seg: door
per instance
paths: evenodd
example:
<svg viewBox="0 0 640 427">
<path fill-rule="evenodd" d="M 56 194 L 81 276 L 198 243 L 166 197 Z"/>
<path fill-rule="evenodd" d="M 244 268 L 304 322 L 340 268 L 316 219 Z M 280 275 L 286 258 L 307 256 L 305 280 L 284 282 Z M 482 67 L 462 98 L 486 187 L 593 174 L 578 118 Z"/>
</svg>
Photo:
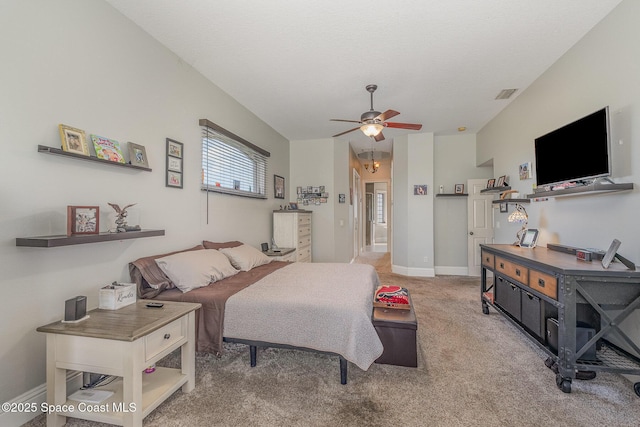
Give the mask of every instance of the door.
<svg viewBox="0 0 640 427">
<path fill-rule="evenodd" d="M 360 186 L 361 184 L 360 177 L 356 169 L 353 169 L 353 186 L 351 190 L 353 195 L 352 204 L 353 202 L 353 223 L 354 227 L 353 232 L 353 259 L 356 259 L 360 253 L 362 239 L 360 229 L 361 229 L 359 221 L 361 216 L 360 214 L 362 207 L 362 202 L 360 196 Z"/>
<path fill-rule="evenodd" d="M 374 225 L 373 208 L 374 210 L 373 194 L 369 192 L 366 192 L 366 200 L 365 204 L 366 214 L 366 221 L 365 246 L 369 246 L 374 243 L 373 239 L 374 231 Z M 366 186 L 370 186 L 367 183 Z"/>
<path fill-rule="evenodd" d="M 467 182 L 469 193 L 467 206 L 468 210 L 467 241 L 468 251 L 468 271 L 469 276 L 480 276 L 481 270 L 481 261 L 480 244 L 486 244 L 493 243 L 494 234 L 493 225 L 493 207 L 492 202 L 495 196 L 490 193 L 481 193 L 481 190 L 486 189 L 487 179 L 472 179 Z"/>
</svg>

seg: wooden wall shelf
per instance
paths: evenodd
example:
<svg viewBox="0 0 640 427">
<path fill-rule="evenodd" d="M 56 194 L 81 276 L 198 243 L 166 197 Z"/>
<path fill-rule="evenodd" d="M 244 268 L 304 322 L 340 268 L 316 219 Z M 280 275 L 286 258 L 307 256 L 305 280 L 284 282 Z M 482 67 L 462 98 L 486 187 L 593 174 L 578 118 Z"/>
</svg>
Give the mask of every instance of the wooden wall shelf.
<svg viewBox="0 0 640 427">
<path fill-rule="evenodd" d="M 486 188 L 482 190 L 480 190 L 480 193 L 500 193 L 511 189 L 511 187 L 509 186 L 501 186 L 503 187 L 498 187 Z"/>
<path fill-rule="evenodd" d="M 468 194 L 466 193 L 462 194 L 458 193 L 439 193 L 434 196 L 439 197 L 468 197 Z"/>
<path fill-rule="evenodd" d="M 500 204 L 505 203 L 510 204 L 508 203 L 515 204 L 527 204 L 531 202 L 531 200 L 527 198 L 511 198 L 509 199 L 500 199 L 494 200 L 493 199 L 492 204 Z"/>
<path fill-rule="evenodd" d="M 94 156 L 86 156 L 74 153 L 66 152 L 61 149 L 40 145 L 38 145 L 38 152 L 47 154 L 60 156 L 82 160 L 87 161 L 96 162 L 101 164 L 105 164 L 113 166 L 145 171 L 151 172 L 153 169 L 145 167 L 125 163 L 120 163 L 102 159 L 98 158 Z"/>
<path fill-rule="evenodd" d="M 68 235 L 39 236 L 20 238 L 16 238 L 16 246 L 37 247 L 47 248 L 74 245 L 92 243 L 133 239 L 160 236 L 165 236 L 165 230 L 142 230 L 140 231 L 135 231 L 116 233 L 105 232 L 97 234 L 89 234 L 66 236 Z"/>
</svg>

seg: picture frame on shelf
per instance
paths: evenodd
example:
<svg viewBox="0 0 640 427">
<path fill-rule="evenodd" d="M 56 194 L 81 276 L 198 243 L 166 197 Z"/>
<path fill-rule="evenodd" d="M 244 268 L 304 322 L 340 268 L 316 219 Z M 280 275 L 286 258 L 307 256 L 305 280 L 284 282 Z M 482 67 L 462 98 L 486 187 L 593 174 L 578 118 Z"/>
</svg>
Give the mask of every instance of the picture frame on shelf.
<svg viewBox="0 0 640 427">
<path fill-rule="evenodd" d="M 148 168 L 149 166 L 145 148 L 144 146 L 132 142 L 128 142 L 129 163 L 132 165 Z"/>
<path fill-rule="evenodd" d="M 298 210 L 298 203 L 296 202 L 290 202 L 289 205 L 290 209 L 293 210 Z"/>
<path fill-rule="evenodd" d="M 500 203 L 499 205 L 500 213 L 507 213 L 508 211 L 508 204 L 506 203 Z"/>
<path fill-rule="evenodd" d="M 285 197 L 285 178 L 281 176 L 275 175 L 274 176 L 274 198 L 279 199 L 284 199 Z"/>
<path fill-rule="evenodd" d="M 455 184 L 454 190 L 454 194 L 464 194 L 464 184 Z"/>
<path fill-rule="evenodd" d="M 104 137 L 98 135 L 92 134 L 91 139 L 93 143 L 97 158 L 123 164 L 125 163 L 124 156 L 121 149 L 119 142 L 110 138 Z"/>
<path fill-rule="evenodd" d="M 495 182 L 496 182 L 495 178 L 490 178 L 487 183 L 487 187 L 485 188 L 494 188 L 495 186 Z"/>
<path fill-rule="evenodd" d="M 166 138 L 166 186 L 174 188 L 183 188 L 183 163 L 184 147 L 183 143 L 177 141 L 170 138 Z"/>
<path fill-rule="evenodd" d="M 502 187 L 506 185 L 506 175 L 503 175 L 498 178 L 496 185 L 496 187 Z"/>
<path fill-rule="evenodd" d="M 67 206 L 67 236 L 93 234 L 99 234 L 100 210 L 99 206 Z"/>
<path fill-rule="evenodd" d="M 86 156 L 90 156 L 90 151 L 86 139 L 85 131 L 77 128 L 62 124 L 59 124 L 59 130 L 61 141 L 63 151 Z"/>
</svg>

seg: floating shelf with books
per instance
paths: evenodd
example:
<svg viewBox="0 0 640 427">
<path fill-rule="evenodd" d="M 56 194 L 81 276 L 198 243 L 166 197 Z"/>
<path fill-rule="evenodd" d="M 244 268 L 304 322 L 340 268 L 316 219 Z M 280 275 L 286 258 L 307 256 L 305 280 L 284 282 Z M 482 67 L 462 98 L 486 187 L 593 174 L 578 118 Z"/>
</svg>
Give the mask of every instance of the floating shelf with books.
<svg viewBox="0 0 640 427">
<path fill-rule="evenodd" d="M 39 236 L 20 238 L 16 238 L 16 246 L 37 247 L 47 248 L 82 244 L 133 239 L 158 236 L 165 236 L 165 230 L 143 230 L 138 231 L 120 232 L 104 232 L 97 234 L 91 234 L 73 235 L 69 236 L 65 235 Z"/>
<path fill-rule="evenodd" d="M 96 162 L 102 164 L 106 164 L 114 166 L 120 167 L 151 172 L 152 170 L 151 168 L 125 163 L 121 163 L 98 158 L 94 156 L 87 156 L 80 154 L 73 153 L 64 151 L 62 149 L 40 145 L 38 145 L 38 152 L 48 154 L 60 156 L 82 160 Z"/>
</svg>

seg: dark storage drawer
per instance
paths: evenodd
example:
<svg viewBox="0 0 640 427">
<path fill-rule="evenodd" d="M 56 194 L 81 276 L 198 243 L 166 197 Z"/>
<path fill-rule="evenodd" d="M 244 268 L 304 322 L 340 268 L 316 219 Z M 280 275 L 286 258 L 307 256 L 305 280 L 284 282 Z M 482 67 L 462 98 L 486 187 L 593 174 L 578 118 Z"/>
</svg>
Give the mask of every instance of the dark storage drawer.
<svg viewBox="0 0 640 427">
<path fill-rule="evenodd" d="M 495 302 L 497 304 L 509 313 L 514 318 L 519 321 L 521 320 L 521 303 L 520 288 L 501 277 L 496 277 Z"/>
<path fill-rule="evenodd" d="M 542 319 L 543 317 L 541 311 L 542 307 L 540 298 L 523 290 L 521 293 L 521 320 L 523 325 L 539 338 L 544 338 Z"/>
</svg>

